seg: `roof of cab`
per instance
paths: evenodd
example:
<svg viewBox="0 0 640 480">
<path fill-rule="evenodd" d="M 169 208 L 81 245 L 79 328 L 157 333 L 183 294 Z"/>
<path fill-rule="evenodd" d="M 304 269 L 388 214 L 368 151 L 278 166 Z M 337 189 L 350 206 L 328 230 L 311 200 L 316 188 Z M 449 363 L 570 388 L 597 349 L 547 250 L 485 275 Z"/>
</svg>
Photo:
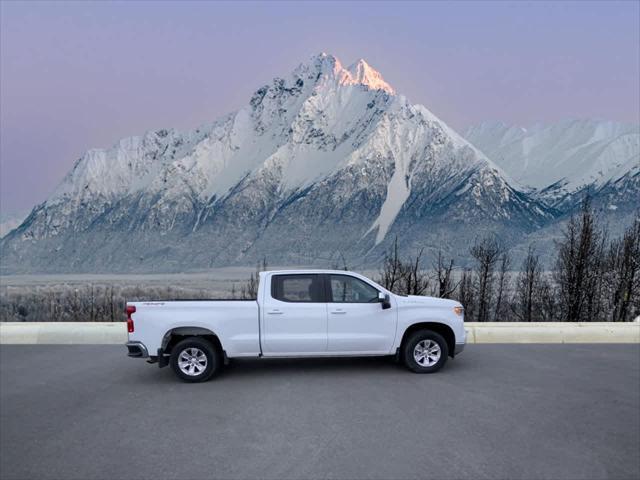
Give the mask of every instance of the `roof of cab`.
<svg viewBox="0 0 640 480">
<path fill-rule="evenodd" d="M 318 269 L 292 269 L 288 270 L 271 270 L 258 272 L 262 275 L 265 274 L 353 274 L 360 275 L 355 272 L 342 270 Z"/>
</svg>

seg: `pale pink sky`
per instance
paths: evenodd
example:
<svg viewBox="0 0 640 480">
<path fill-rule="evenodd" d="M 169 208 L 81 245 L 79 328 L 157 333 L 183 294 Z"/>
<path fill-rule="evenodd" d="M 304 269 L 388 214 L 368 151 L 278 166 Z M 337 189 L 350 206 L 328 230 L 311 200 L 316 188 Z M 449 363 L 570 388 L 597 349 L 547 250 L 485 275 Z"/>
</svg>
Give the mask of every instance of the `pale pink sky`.
<svg viewBox="0 0 640 480">
<path fill-rule="evenodd" d="M 348 64 L 363 56 L 399 92 L 426 106 L 457 130 L 487 119 L 523 125 L 572 118 L 599 118 L 638 123 L 640 115 L 640 2 L 389 2 L 303 2 L 75 2 L 28 2 L 0 2 L 0 213 L 26 210 L 45 200 L 77 158 L 90 147 L 107 147 L 123 137 L 163 127 L 190 129 L 244 105 L 256 88 L 286 73 L 313 54 L 326 50 Z"/>
</svg>

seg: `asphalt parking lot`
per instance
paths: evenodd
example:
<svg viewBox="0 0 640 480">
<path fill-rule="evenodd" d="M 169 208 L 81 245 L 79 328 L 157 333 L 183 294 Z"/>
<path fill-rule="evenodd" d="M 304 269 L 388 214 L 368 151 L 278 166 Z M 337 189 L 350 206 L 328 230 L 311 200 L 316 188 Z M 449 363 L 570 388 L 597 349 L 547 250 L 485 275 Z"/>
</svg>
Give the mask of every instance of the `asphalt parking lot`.
<svg viewBox="0 0 640 480">
<path fill-rule="evenodd" d="M 168 368 L 162 369 L 125 356 L 124 346 L 0 346 L 0 475 L 1 479 L 258 478 L 361 478 L 640 479 L 640 345 L 469 345 L 464 353 L 435 375 L 415 375 L 383 358 L 306 360 L 237 360 L 214 381 L 194 385 L 179 382 Z"/>
</svg>

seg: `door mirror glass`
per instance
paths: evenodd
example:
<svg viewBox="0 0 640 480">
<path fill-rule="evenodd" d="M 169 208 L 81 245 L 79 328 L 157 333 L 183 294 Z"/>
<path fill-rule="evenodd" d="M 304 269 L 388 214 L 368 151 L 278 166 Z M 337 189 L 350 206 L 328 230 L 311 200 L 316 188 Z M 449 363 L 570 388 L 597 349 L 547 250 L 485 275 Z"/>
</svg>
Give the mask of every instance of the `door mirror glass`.
<svg viewBox="0 0 640 480">
<path fill-rule="evenodd" d="M 390 295 L 382 292 L 378 292 L 378 300 L 382 305 L 382 309 L 387 309 L 391 308 Z"/>
</svg>

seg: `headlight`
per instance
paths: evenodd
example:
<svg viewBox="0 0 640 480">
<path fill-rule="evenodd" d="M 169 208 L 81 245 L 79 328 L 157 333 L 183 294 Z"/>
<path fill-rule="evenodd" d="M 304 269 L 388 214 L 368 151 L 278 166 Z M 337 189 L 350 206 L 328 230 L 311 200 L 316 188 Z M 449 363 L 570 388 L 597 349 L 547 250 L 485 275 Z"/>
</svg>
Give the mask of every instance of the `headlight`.
<svg viewBox="0 0 640 480">
<path fill-rule="evenodd" d="M 461 306 L 457 306 L 453 308 L 454 313 L 459 316 L 463 316 L 464 310 L 465 309 Z"/>
</svg>

